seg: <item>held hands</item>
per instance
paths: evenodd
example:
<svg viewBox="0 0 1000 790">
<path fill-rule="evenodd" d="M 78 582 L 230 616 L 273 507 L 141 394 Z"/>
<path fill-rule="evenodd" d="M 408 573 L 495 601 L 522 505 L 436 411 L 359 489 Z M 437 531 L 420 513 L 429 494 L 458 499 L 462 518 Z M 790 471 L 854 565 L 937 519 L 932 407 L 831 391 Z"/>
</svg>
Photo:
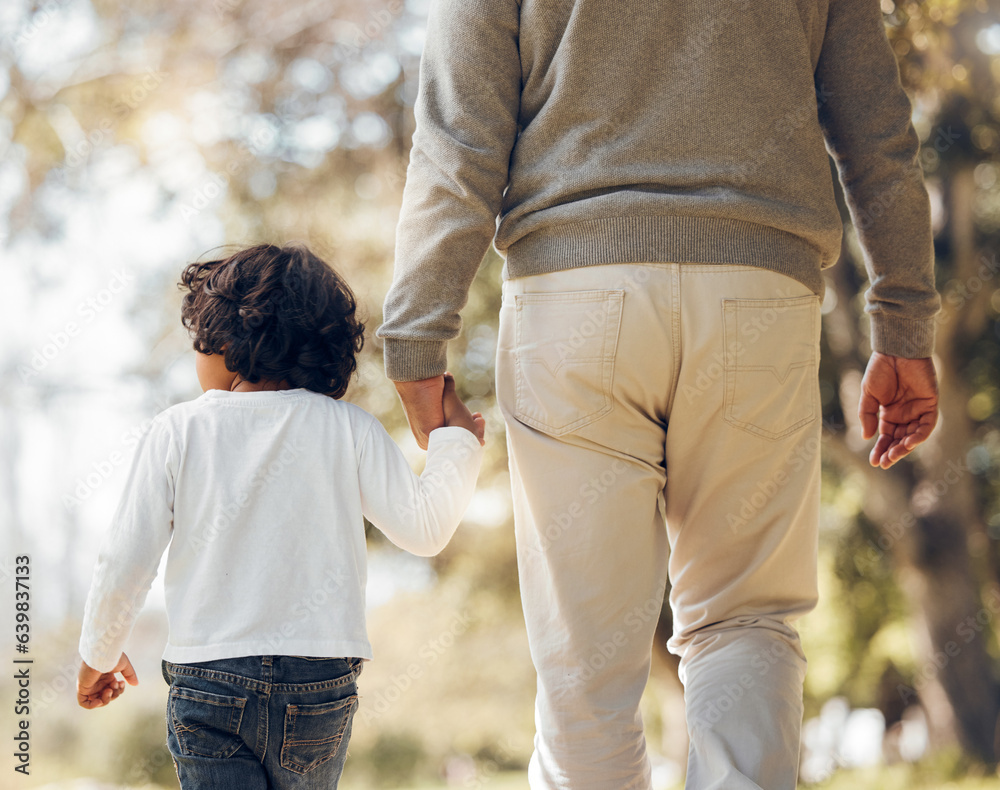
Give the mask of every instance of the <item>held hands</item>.
<svg viewBox="0 0 1000 790">
<path fill-rule="evenodd" d="M 405 382 L 394 382 L 399 395 L 412 432 L 421 449 L 427 450 L 428 436 L 431 431 L 445 425 L 443 407 L 444 375 L 421 380 Z"/>
<path fill-rule="evenodd" d="M 862 381 L 859 412 L 864 438 L 869 440 L 878 431 L 878 438 L 869 458 L 870 465 L 887 469 L 928 438 L 936 424 L 938 412 L 938 394 L 936 374 L 931 358 L 911 359 L 873 352 Z"/>
<path fill-rule="evenodd" d="M 462 427 L 472 432 L 483 446 L 484 445 L 485 421 L 481 413 L 471 413 L 468 408 L 457 395 L 455 380 L 451 373 L 444 373 L 444 389 L 442 403 L 445 425 Z"/>
<path fill-rule="evenodd" d="M 483 445 L 484 439 L 485 422 L 480 413 L 471 414 L 468 409 L 456 395 L 454 377 L 447 373 L 443 375 L 412 382 L 394 382 L 413 434 L 421 448 L 426 451 L 429 433 L 439 427 L 457 425 L 473 432 Z"/>
<path fill-rule="evenodd" d="M 138 680 L 134 670 L 126 654 L 122 653 L 121 657 L 112 671 L 103 673 L 82 662 L 77 681 L 77 699 L 80 706 L 87 709 L 91 709 L 107 705 L 123 693 L 125 686 L 125 681 L 134 686 L 138 684 Z M 124 681 L 117 679 L 115 675 L 118 671 L 122 674 Z"/>
</svg>

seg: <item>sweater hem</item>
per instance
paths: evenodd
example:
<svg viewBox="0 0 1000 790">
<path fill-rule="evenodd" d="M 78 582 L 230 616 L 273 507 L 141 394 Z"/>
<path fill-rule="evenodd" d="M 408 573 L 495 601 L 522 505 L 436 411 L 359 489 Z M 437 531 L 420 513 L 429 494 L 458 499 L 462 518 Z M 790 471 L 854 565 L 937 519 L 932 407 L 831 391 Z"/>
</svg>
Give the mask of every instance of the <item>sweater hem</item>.
<svg viewBox="0 0 1000 790">
<path fill-rule="evenodd" d="M 795 234 L 757 223 L 722 217 L 657 215 L 641 215 L 595 219 L 544 227 L 530 233 L 509 245 L 506 250 L 506 272 L 508 277 L 528 276 L 590 265 L 617 263 L 715 263 L 759 266 L 794 278 L 822 298 L 825 289 L 821 270 L 822 252 Z"/>
</svg>

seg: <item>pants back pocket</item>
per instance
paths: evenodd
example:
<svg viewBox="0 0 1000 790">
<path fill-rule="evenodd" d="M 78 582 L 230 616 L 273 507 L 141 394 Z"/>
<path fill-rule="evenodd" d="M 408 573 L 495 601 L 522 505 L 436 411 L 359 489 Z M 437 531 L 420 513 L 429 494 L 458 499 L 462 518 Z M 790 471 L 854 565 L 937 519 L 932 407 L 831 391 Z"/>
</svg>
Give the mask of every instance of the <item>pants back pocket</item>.
<svg viewBox="0 0 1000 790">
<path fill-rule="evenodd" d="M 817 419 L 820 413 L 818 371 L 820 322 L 819 299 L 815 294 L 799 297 L 771 299 L 723 299 L 725 347 L 725 392 L 724 415 L 727 422 L 754 435 L 773 440 L 783 438 Z"/>
<path fill-rule="evenodd" d="M 611 394 L 614 365 L 624 294 L 621 289 L 573 292 L 521 294 L 515 295 L 515 401 L 514 416 L 523 423 L 551 435 L 558 436 L 583 427 L 609 413 L 613 405 Z"/>
<path fill-rule="evenodd" d="M 280 766 L 296 773 L 303 774 L 336 757 L 346 757 L 346 747 L 349 740 L 352 721 L 358 705 L 358 696 L 354 694 L 339 700 L 317 704 L 287 704 L 284 725 L 284 734 L 280 758 Z"/>
<path fill-rule="evenodd" d="M 168 711 L 170 716 L 170 723 L 177 741 L 181 754 L 217 758 L 230 758 L 244 743 L 238 734 L 246 701 L 244 698 L 217 694 L 190 688 L 174 686 L 169 691 Z"/>
</svg>

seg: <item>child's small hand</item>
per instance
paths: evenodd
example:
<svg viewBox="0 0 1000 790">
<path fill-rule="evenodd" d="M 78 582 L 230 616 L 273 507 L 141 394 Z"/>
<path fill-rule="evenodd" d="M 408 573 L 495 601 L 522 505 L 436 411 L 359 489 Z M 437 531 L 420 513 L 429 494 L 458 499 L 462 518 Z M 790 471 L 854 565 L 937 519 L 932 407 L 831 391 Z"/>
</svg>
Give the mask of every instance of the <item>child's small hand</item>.
<svg viewBox="0 0 1000 790">
<path fill-rule="evenodd" d="M 77 699 L 80 706 L 89 709 L 105 706 L 123 692 L 126 680 L 132 686 L 139 684 L 134 670 L 126 654 L 122 653 L 118 663 L 112 671 L 103 673 L 82 662 L 77 681 Z M 118 680 L 114 674 L 119 671 L 125 680 Z"/>
<path fill-rule="evenodd" d="M 474 434 L 483 446 L 484 445 L 485 421 L 481 413 L 472 413 L 457 395 L 454 375 L 445 372 L 444 377 L 445 381 L 442 403 L 446 426 L 457 426 L 465 428 Z"/>
</svg>

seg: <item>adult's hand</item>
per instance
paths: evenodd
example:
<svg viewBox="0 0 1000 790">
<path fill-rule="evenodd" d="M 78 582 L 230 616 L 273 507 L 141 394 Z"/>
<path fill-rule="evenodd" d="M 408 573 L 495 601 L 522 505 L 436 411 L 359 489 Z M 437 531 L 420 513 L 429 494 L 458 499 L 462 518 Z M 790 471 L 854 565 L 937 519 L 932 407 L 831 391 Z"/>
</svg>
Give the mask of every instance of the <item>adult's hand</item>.
<svg viewBox="0 0 1000 790">
<path fill-rule="evenodd" d="M 936 424 L 938 415 L 938 393 L 936 373 L 931 358 L 911 359 L 886 355 L 876 352 L 871 357 L 862 381 L 859 414 L 864 438 L 868 439 L 875 435 L 877 427 L 878 438 L 869 458 L 870 465 L 887 469 L 928 438 Z"/>
<path fill-rule="evenodd" d="M 427 450 L 429 432 L 445 425 L 445 418 L 442 404 L 445 384 L 444 374 L 431 378 L 415 381 L 394 383 L 400 398 L 412 432 L 420 448 Z"/>
</svg>

